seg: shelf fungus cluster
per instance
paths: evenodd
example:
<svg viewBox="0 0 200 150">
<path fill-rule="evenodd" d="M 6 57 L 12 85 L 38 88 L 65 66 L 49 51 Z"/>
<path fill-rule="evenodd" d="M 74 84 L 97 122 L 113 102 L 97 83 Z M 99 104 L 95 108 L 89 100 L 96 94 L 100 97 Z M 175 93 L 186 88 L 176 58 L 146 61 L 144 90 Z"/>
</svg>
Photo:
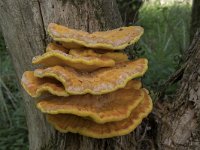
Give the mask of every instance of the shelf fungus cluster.
<svg viewBox="0 0 200 150">
<path fill-rule="evenodd" d="M 24 72 L 21 82 L 23 87 L 29 95 L 37 99 L 37 108 L 47 116 L 47 120 L 58 130 L 65 133 L 69 132 L 78 133 L 82 135 L 97 138 L 109 138 L 124 135 L 133 131 L 152 110 L 152 101 L 147 90 L 142 87 L 142 83 L 138 78 L 144 75 L 148 67 L 148 61 L 144 58 L 140 58 L 129 62 L 127 55 L 123 51 L 123 49 L 139 40 L 140 37 L 143 33 L 143 28 L 137 26 L 123 27 L 108 31 L 90 33 L 72 29 L 52 23 L 48 27 L 48 31 L 54 42 L 48 45 L 44 54 L 37 56 L 32 59 L 32 64 L 39 64 L 41 67 L 32 71 L 28 71 Z"/>
</svg>

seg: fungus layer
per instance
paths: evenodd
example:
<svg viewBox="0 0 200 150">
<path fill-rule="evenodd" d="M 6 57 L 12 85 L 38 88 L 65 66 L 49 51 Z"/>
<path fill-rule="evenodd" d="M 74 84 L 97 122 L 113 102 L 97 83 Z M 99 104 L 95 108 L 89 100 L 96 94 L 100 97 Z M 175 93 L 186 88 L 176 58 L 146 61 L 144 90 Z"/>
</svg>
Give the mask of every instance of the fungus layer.
<svg viewBox="0 0 200 150">
<path fill-rule="evenodd" d="M 134 79 L 135 80 L 130 80 L 123 89 L 130 89 L 130 88 L 138 90 L 142 88 L 142 84 L 140 80 Z"/>
<path fill-rule="evenodd" d="M 50 23 L 48 27 L 48 31 L 50 35 L 54 40 L 62 43 L 64 47 L 69 48 L 75 48 L 86 47 L 103 49 L 110 50 L 121 50 L 125 48 L 129 45 L 131 45 L 138 41 L 141 36 L 143 33 L 143 28 L 139 26 L 135 26 L 123 27 L 112 30 L 99 32 L 90 33 L 79 30 L 71 29 L 67 27 L 59 25 L 54 23 Z"/>
<path fill-rule="evenodd" d="M 61 83 L 54 79 L 44 78 L 42 79 L 35 77 L 33 72 L 31 71 L 25 71 L 23 75 L 21 81 L 21 83 L 23 87 L 30 96 L 34 97 L 38 97 L 42 94 L 46 92 L 48 92 L 54 95 L 61 96 L 68 96 L 68 95 L 63 86 Z"/>
<path fill-rule="evenodd" d="M 32 63 L 35 64 L 42 64 L 46 66 L 53 66 L 57 65 L 62 66 L 69 66 L 79 70 L 86 71 L 93 71 L 99 68 L 104 67 L 111 67 L 115 65 L 115 61 L 109 58 L 88 57 L 82 57 L 74 56 L 70 55 L 58 50 L 53 50 L 55 51 L 50 51 L 45 53 L 42 55 L 37 56 L 32 59 Z"/>
<path fill-rule="evenodd" d="M 71 114 L 83 117 L 88 117 L 92 119 L 94 121 L 98 123 L 102 123 L 122 120 L 128 117 L 133 109 L 138 106 L 138 104 L 142 101 L 144 97 L 144 93 L 142 89 L 134 89 L 139 87 L 139 85 L 141 85 L 139 81 L 129 81 L 132 83 L 129 83 L 128 88 L 124 89 L 120 89 L 114 92 L 108 93 L 109 94 L 98 95 L 94 95 L 88 94 L 84 95 L 80 95 L 65 97 L 53 97 L 45 98 L 41 100 L 37 103 L 37 107 L 44 113 L 53 114 Z"/>
<path fill-rule="evenodd" d="M 141 77 L 146 71 L 148 67 L 148 65 L 147 67 L 148 61 L 142 58 L 137 60 L 133 61 L 124 62 L 116 65 L 116 66 L 109 68 L 103 68 L 93 72 L 89 73 L 85 73 L 79 72 L 73 69 L 73 68 L 57 66 L 51 67 L 44 69 L 37 69 L 34 71 L 34 75 L 41 78 L 46 77 L 50 77 L 55 78 L 63 84 L 67 92 L 72 95 L 77 95 L 84 94 L 88 93 L 96 95 L 108 93 L 124 87 L 127 83 L 129 81 L 134 78 L 139 77 Z"/>
<path fill-rule="evenodd" d="M 74 56 L 80 56 L 78 57 L 82 56 L 89 57 L 93 56 L 91 57 L 106 58 L 110 58 L 114 60 L 116 62 L 121 62 L 128 61 L 128 57 L 125 53 L 121 52 L 112 52 L 98 53 L 91 49 L 72 49 L 69 51 L 69 55 L 70 54 Z M 101 51 L 100 49 L 99 51 Z"/>
<path fill-rule="evenodd" d="M 94 121 L 81 117 L 74 115 L 67 114 L 47 115 L 47 119 L 55 128 L 61 132 L 68 133 L 66 132 L 78 133 L 82 135 L 91 137 L 96 138 L 110 138 L 112 137 L 124 135 L 129 133 L 133 131 L 150 112 L 151 112 L 152 108 L 152 100 L 144 90 L 145 94 L 144 99 L 131 113 L 129 117 L 121 121 L 109 122 L 102 124 L 95 123 Z"/>
<path fill-rule="evenodd" d="M 53 50 L 57 50 L 61 51 L 65 53 L 68 53 L 69 51 L 70 50 L 63 47 L 64 46 L 54 43 L 49 43 L 46 48 L 46 52 L 53 51 Z"/>
</svg>

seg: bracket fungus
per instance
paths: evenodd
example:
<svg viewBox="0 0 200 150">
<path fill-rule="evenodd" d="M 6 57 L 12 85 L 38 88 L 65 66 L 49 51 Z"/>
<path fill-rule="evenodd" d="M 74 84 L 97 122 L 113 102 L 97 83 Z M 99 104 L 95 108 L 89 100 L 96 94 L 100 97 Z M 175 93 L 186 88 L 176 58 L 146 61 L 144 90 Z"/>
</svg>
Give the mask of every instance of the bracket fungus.
<svg viewBox="0 0 200 150">
<path fill-rule="evenodd" d="M 53 66 L 57 65 L 64 66 L 69 66 L 78 70 L 91 72 L 92 71 L 96 70 L 103 67 L 114 67 L 116 62 L 121 62 L 129 60 L 128 59 L 127 55 L 123 53 L 118 53 L 112 52 L 101 54 L 96 53 L 92 50 L 86 49 L 85 50 L 79 49 L 71 49 L 70 51 L 57 44 L 53 43 L 49 43 L 46 49 L 46 53 L 42 55 L 36 56 L 32 59 L 32 63 L 35 64 L 41 64 L 45 66 Z"/>
<path fill-rule="evenodd" d="M 56 41 L 62 43 L 63 46 L 70 49 L 73 48 L 79 48 L 86 47 L 98 49 L 115 50 L 122 50 L 128 46 L 133 44 L 139 40 L 144 31 L 142 27 L 138 26 L 135 26 L 123 27 L 112 30 L 107 31 L 90 33 L 83 31 L 79 30 L 71 29 L 67 27 L 59 25 L 54 23 L 50 23 L 48 27 L 48 32 L 51 37 Z"/>
<path fill-rule="evenodd" d="M 49 67 L 45 69 L 37 69 L 34 71 L 34 75 L 39 78 L 48 77 L 54 78 L 61 82 L 64 85 L 65 89 L 69 94 L 74 95 L 86 94 L 87 93 L 95 95 L 103 94 L 111 92 L 124 87 L 125 87 L 126 83 L 134 78 L 135 78 L 143 76 L 146 71 L 148 67 L 147 68 L 148 61 L 145 59 L 141 58 L 134 61 L 130 61 L 121 63 L 116 65 L 116 66 L 109 68 L 103 68 L 99 70 L 89 73 L 85 73 L 79 72 L 71 68 L 67 67 L 63 67 L 59 66 Z"/>
<path fill-rule="evenodd" d="M 96 96 L 96 95 L 87 94 L 83 95 L 75 95 L 67 97 L 59 98 L 61 97 L 48 97 L 40 100 L 37 104 L 38 109 L 40 109 L 43 113 L 54 114 L 73 114 L 78 116 L 91 118 L 93 120 L 98 123 L 102 123 L 114 121 L 118 121 L 124 119 L 128 117 L 133 109 L 142 101 L 144 97 L 144 93 L 143 90 L 141 90 L 139 86 L 141 85 L 139 81 L 130 81 L 130 82 L 127 88 L 117 90 L 117 91 L 106 94 Z"/>
<path fill-rule="evenodd" d="M 53 50 L 61 51 L 65 53 L 73 56 L 81 57 L 85 56 L 83 57 L 93 57 L 104 58 L 108 58 L 113 59 L 117 64 L 117 62 L 121 62 L 128 61 L 128 56 L 123 52 L 109 52 L 105 50 L 98 50 L 86 48 L 78 49 L 67 49 L 60 45 L 55 43 L 50 43 L 47 45 L 46 52 L 55 51 Z"/>
<path fill-rule="evenodd" d="M 133 131 L 152 110 L 152 101 L 147 90 L 142 88 L 142 84 L 140 80 L 135 79 L 143 76 L 148 68 L 148 62 L 146 58 L 141 58 L 131 61 L 128 60 L 128 56 L 122 50 L 137 41 L 143 33 L 143 28 L 138 26 L 123 27 L 116 29 L 107 31 L 90 33 L 84 31 L 72 29 L 51 22 L 48 27 L 49 35 L 53 38 L 54 42 L 60 42 L 48 44 L 45 53 L 39 56 L 33 57 L 32 64 L 42 64 L 43 68 L 39 68 L 32 71 L 28 71 L 24 72 L 21 81 L 22 86 L 30 96 L 37 98 L 44 94 L 48 94 L 37 100 L 37 108 L 47 116 L 47 120 L 59 131 L 64 133 L 71 132 L 95 138 L 109 138 L 124 135 Z M 117 53 L 115 50 L 121 50 Z"/>
<path fill-rule="evenodd" d="M 83 57 L 85 56 L 79 57 L 67 54 L 63 52 L 58 50 L 53 50 L 55 51 L 50 51 L 45 53 L 42 55 L 37 56 L 32 59 L 32 63 L 35 64 L 42 64 L 45 66 L 53 66 L 57 65 L 62 66 L 69 66 L 74 68 L 78 70 L 87 71 L 93 71 L 99 68 L 104 67 L 110 67 L 115 66 L 115 61 L 109 58 L 88 57 Z"/>
<path fill-rule="evenodd" d="M 67 96 L 69 95 L 65 90 L 62 84 L 56 80 L 49 78 L 41 79 L 34 76 L 34 72 L 32 71 L 25 71 L 23 75 L 21 81 L 21 83 L 23 87 L 30 96 L 34 97 L 38 97 L 42 95 L 43 93 L 47 93 L 48 92 L 54 95 L 59 96 Z"/>
<path fill-rule="evenodd" d="M 95 51 L 91 49 L 70 49 L 69 54 L 74 55 L 72 56 L 77 56 L 81 57 L 82 56 L 89 57 L 94 56 L 92 57 L 105 58 L 110 58 L 114 60 L 116 62 L 121 62 L 128 61 L 128 57 L 125 53 L 121 52 L 105 52 L 105 51 L 102 53 L 98 53 L 98 51 L 103 51 L 101 50 L 97 50 Z"/>
<path fill-rule="evenodd" d="M 108 122 L 103 124 L 99 124 L 87 118 L 81 117 L 75 115 L 65 114 L 61 114 L 53 115 L 49 114 L 47 115 L 47 119 L 55 128 L 61 132 L 66 133 L 68 132 L 77 133 L 90 137 L 97 138 L 110 138 L 112 137 L 124 135 L 129 133 L 135 129 L 147 115 L 151 112 L 152 108 L 152 101 L 151 99 L 145 91 L 145 96 L 143 101 L 131 112 L 130 116 L 123 120 L 119 121 Z"/>
<path fill-rule="evenodd" d="M 68 53 L 69 51 L 69 49 L 67 49 L 60 45 L 55 43 L 49 43 L 46 48 L 46 52 L 57 50 L 64 52 L 64 53 Z"/>
</svg>

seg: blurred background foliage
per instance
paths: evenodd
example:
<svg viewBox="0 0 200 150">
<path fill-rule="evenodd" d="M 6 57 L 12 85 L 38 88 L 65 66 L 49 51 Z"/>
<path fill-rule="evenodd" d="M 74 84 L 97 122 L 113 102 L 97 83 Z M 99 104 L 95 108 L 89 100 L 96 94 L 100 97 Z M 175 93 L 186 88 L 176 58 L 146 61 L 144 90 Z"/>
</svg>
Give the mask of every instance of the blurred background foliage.
<svg viewBox="0 0 200 150">
<path fill-rule="evenodd" d="M 159 91 L 160 87 L 173 72 L 178 68 L 181 63 L 181 57 L 184 51 L 188 48 L 189 44 L 190 32 L 190 18 L 191 7 L 189 4 L 181 3 L 175 3 L 172 5 L 168 5 L 164 6 L 159 4 L 149 5 L 143 5 L 139 12 L 139 18 L 136 24 L 143 26 L 145 30 L 144 35 L 140 41 L 139 45 L 142 51 L 141 56 L 148 58 L 149 62 L 149 69 L 144 79 L 144 81 L 149 87 L 155 91 Z"/>
<path fill-rule="evenodd" d="M 149 59 L 149 69 L 143 80 L 145 85 L 149 87 L 154 93 L 158 91 L 160 87 L 167 78 L 178 68 L 181 63 L 181 57 L 184 51 L 188 48 L 189 44 L 191 9 L 191 1 L 183 0 L 172 0 L 165 2 L 157 0 L 150 0 L 146 1 L 138 0 L 117 0 L 120 11 L 125 25 L 129 25 L 133 24 L 143 26 L 145 30 L 145 33 L 139 42 L 136 47 L 136 52 L 129 51 L 129 54 L 141 57 L 145 57 Z M 28 149 L 28 133 L 25 120 L 24 110 L 21 104 L 21 96 L 19 90 L 18 83 L 9 54 L 7 53 L 2 34 L 0 32 L 0 64 L 1 68 L 0 77 L 0 150 L 24 150 Z M 175 85 L 169 89 L 169 94 L 172 94 L 176 87 Z"/>
<path fill-rule="evenodd" d="M 1 70 L 0 75 L 0 150 L 24 150 L 28 149 L 28 135 L 25 117 L 24 110 L 22 107 L 21 102 L 21 98 L 22 100 L 21 94 L 19 91 L 18 83 L 12 63 L 9 54 L 7 53 L 5 44 L 1 33 L 0 36 L 0 66 Z"/>
</svg>

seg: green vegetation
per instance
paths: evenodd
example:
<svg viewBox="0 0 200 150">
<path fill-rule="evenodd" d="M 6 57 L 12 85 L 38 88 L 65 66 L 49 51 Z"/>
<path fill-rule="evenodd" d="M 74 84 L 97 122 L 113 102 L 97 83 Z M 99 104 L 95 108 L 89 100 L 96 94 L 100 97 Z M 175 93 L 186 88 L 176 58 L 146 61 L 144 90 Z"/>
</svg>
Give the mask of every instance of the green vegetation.
<svg viewBox="0 0 200 150">
<path fill-rule="evenodd" d="M 180 4 L 182 3 L 176 4 L 170 6 L 152 5 L 144 4 L 140 11 L 139 16 L 139 20 L 136 24 L 143 26 L 145 30 L 144 34 L 139 44 L 141 48 L 140 53 L 142 52 L 141 56 L 148 58 L 149 62 L 149 69 L 144 79 L 145 84 L 155 91 L 159 90 L 160 87 L 164 82 L 177 68 L 181 62 L 181 58 L 183 51 L 187 49 L 189 44 L 189 38 L 190 18 L 191 6 L 188 4 Z"/>
<path fill-rule="evenodd" d="M 0 35 L 0 66 L 1 70 L 0 75 L 0 149 L 3 150 L 24 150 L 28 149 L 28 141 L 27 134 L 28 134 L 25 120 L 24 111 L 21 104 L 21 99 L 22 99 L 21 95 L 19 91 L 17 80 L 12 64 L 10 57 L 7 52 L 6 49 L 3 39 L 2 35 Z"/>
<path fill-rule="evenodd" d="M 190 16 L 191 6 L 186 4 L 176 4 L 171 6 L 167 6 L 153 5 L 144 4 L 140 11 L 138 25 L 144 26 L 145 33 L 139 43 L 138 53 L 141 56 L 147 57 L 149 60 L 149 70 L 147 74 L 144 79 L 145 84 L 151 88 L 151 90 L 156 91 L 169 76 L 169 75 L 173 73 L 179 65 L 180 58 L 184 50 L 186 50 L 188 46 L 189 42 L 189 32 Z M 1 69 L 0 76 L 0 150 L 23 150 L 28 149 L 28 140 L 27 138 L 28 134 L 26 124 L 25 122 L 24 109 L 21 104 L 22 101 L 18 86 L 17 79 L 14 70 L 12 66 L 11 60 L 6 50 L 2 36 L 0 34 L 0 65 Z"/>
</svg>

